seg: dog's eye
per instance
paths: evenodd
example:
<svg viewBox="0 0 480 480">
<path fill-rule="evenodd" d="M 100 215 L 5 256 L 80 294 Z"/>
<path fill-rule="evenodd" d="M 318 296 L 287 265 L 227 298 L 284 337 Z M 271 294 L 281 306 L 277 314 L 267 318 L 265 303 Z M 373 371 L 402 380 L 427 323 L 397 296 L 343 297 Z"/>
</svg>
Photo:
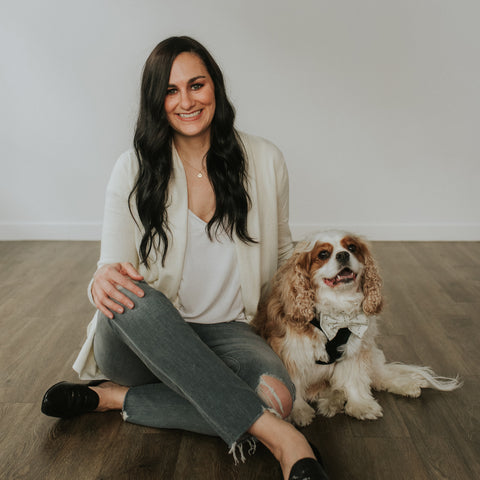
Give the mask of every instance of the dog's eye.
<svg viewBox="0 0 480 480">
<path fill-rule="evenodd" d="M 325 260 L 329 258 L 330 256 L 330 252 L 327 250 L 323 250 L 318 254 L 318 258 Z"/>
<path fill-rule="evenodd" d="M 351 253 L 355 253 L 357 250 L 357 249 L 356 245 L 352 244 L 348 245 L 348 249 Z"/>
</svg>

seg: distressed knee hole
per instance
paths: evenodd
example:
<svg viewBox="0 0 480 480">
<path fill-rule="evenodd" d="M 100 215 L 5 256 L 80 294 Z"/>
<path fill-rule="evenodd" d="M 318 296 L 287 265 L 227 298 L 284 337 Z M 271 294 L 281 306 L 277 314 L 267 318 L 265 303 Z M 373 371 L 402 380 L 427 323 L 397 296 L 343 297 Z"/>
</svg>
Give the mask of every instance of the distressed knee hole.
<svg viewBox="0 0 480 480">
<path fill-rule="evenodd" d="M 261 399 L 265 402 L 267 406 L 274 409 L 282 418 L 286 418 L 290 414 L 293 404 L 292 397 L 287 387 L 279 380 L 273 377 L 265 375 L 262 375 L 257 389 L 257 393 Z"/>
</svg>

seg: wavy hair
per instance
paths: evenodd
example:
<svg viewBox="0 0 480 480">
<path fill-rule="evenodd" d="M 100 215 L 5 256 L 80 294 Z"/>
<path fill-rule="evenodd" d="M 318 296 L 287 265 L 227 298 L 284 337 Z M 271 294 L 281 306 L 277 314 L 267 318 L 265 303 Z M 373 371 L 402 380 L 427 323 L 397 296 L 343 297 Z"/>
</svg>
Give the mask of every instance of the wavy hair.
<svg viewBox="0 0 480 480">
<path fill-rule="evenodd" d="M 148 257 L 152 249 L 161 251 L 163 266 L 169 245 L 168 203 L 168 188 L 173 169 L 172 158 L 172 147 L 173 131 L 167 120 L 164 104 L 172 65 L 176 57 L 183 52 L 193 53 L 201 59 L 213 81 L 216 106 L 211 126 L 210 148 L 206 157 L 207 170 L 216 198 L 216 209 L 211 220 L 207 223 L 207 233 L 211 238 L 223 229 L 232 240 L 234 231 L 239 239 L 246 243 L 256 243 L 254 239 L 249 236 L 247 228 L 247 215 L 252 203 L 247 191 L 246 159 L 241 141 L 234 127 L 235 112 L 227 96 L 222 72 L 210 53 L 197 41 L 189 37 L 169 37 L 157 45 L 148 58 L 143 71 L 139 112 L 134 137 L 134 146 L 139 165 L 139 171 L 133 189 L 129 196 L 129 206 L 133 217 L 131 205 L 135 199 L 138 215 L 144 231 L 139 250 L 140 260 L 148 269 L 149 265 Z"/>
</svg>

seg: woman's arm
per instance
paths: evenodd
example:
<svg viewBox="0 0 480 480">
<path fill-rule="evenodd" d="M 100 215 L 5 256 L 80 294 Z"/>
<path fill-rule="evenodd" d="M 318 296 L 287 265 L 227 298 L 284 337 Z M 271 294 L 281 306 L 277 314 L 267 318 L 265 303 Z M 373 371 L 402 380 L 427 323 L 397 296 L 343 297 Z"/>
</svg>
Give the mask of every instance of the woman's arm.
<svg viewBox="0 0 480 480">
<path fill-rule="evenodd" d="M 112 172 L 106 191 L 104 217 L 102 232 L 101 253 L 98 268 L 92 280 L 90 288 L 91 298 L 96 307 L 109 318 L 113 318 L 113 311 L 122 313 L 124 307 L 133 308 L 133 302 L 116 288 L 121 286 L 139 296 L 143 296 L 143 292 L 133 281 L 143 280 L 143 276 L 138 272 L 139 260 L 135 240 L 135 233 L 136 225 L 128 206 L 128 197 L 135 181 L 137 161 L 133 150 L 123 154 L 117 161 Z"/>
</svg>

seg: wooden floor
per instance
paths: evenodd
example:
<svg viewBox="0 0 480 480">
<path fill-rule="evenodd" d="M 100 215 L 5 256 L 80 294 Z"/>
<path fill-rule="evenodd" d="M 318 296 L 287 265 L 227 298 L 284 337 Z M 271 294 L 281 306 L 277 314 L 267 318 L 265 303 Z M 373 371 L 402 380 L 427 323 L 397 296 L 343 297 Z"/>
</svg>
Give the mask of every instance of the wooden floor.
<svg viewBox="0 0 480 480">
<path fill-rule="evenodd" d="M 40 403 L 45 388 L 61 379 L 76 380 L 71 365 L 83 341 L 86 325 L 94 312 L 84 295 L 99 253 L 99 244 L 95 242 L 2 242 L 0 246 L 0 413 L 0 479 L 81 479 L 268 480 L 281 478 L 279 467 L 266 448 L 261 448 L 244 464 L 234 465 L 225 445 L 219 439 L 179 431 L 157 430 L 124 423 L 118 412 L 86 415 L 80 418 L 59 421 L 40 414 Z M 375 394 L 384 409 L 384 417 L 376 421 L 358 421 L 340 414 L 331 419 L 318 418 L 303 432 L 322 452 L 332 480 L 480 479 L 480 243 L 376 243 L 373 247 L 384 278 L 387 308 L 380 322 L 382 336 L 377 339 L 389 359 L 431 366 L 439 374 L 450 376 L 460 374 L 465 383 L 462 389 L 449 393 L 426 390 L 419 399 L 407 399 L 384 393 Z"/>
</svg>

